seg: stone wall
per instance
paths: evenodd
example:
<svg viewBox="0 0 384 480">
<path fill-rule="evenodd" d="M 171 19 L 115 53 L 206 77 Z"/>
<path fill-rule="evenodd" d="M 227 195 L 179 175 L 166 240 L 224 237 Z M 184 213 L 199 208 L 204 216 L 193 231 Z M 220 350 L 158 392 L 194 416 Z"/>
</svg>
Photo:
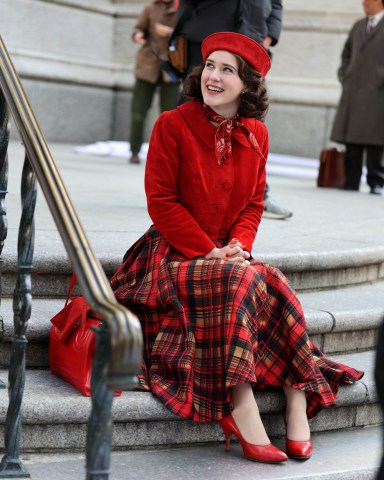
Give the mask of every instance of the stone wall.
<svg viewBox="0 0 384 480">
<path fill-rule="evenodd" d="M 1 0 L 0 32 L 25 88 L 36 116 L 48 141 L 85 143 L 116 138 L 117 124 L 123 132 L 122 119 L 127 130 L 129 94 L 133 83 L 132 65 L 135 53 L 130 37 L 130 30 L 143 4 L 116 3 L 109 0 Z M 116 100 L 121 97 L 126 104 L 125 115 L 116 116 L 120 106 Z"/>
<path fill-rule="evenodd" d="M 317 157 L 322 147 L 327 144 L 336 106 L 340 95 L 340 87 L 337 77 L 337 71 L 340 61 L 341 52 L 348 33 L 352 25 L 362 14 L 361 2 L 353 0 L 289 0 L 284 3 L 284 13 L 283 30 L 279 44 L 275 47 L 272 67 L 268 82 L 271 96 L 271 105 L 267 120 L 271 136 L 271 151 L 304 156 Z"/>
<path fill-rule="evenodd" d="M 48 141 L 87 143 L 111 139 L 126 140 L 129 126 L 129 108 L 134 77 L 132 71 L 136 47 L 131 41 L 131 30 L 139 12 L 148 1 L 110 0 L 1 0 L 0 33 L 20 75 L 37 118 Z M 289 0 L 284 3 L 284 28 L 279 44 L 274 50 L 273 66 L 268 81 L 271 99 L 271 105 L 267 120 L 271 135 L 271 152 L 316 157 L 329 138 L 329 131 L 340 92 L 336 74 L 344 41 L 353 22 L 362 15 L 361 3 L 354 0 Z M 158 111 L 155 101 L 151 111 L 147 131 L 147 138 Z"/>
</svg>

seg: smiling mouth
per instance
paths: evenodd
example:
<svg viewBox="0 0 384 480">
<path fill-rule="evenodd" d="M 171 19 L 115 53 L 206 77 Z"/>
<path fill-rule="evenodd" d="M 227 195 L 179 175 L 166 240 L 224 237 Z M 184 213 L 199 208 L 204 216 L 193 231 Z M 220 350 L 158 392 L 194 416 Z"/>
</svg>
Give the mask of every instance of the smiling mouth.
<svg viewBox="0 0 384 480">
<path fill-rule="evenodd" d="M 224 90 L 218 87 L 213 86 L 209 85 L 207 86 L 207 90 L 211 92 L 220 93 L 224 91 Z"/>
</svg>

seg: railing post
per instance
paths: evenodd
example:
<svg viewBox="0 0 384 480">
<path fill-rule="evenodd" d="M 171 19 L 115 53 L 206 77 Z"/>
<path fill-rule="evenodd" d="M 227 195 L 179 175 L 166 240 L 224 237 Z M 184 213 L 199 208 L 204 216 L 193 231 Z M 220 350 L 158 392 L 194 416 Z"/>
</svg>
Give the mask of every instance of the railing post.
<svg viewBox="0 0 384 480">
<path fill-rule="evenodd" d="M 96 349 L 92 367 L 92 380 L 91 384 L 92 398 L 92 410 L 88 424 L 87 435 L 86 458 L 86 480 L 108 480 L 109 476 L 111 443 L 112 439 L 112 421 L 111 412 L 114 392 L 106 386 L 107 370 L 111 354 L 110 337 L 109 330 L 103 322 L 95 331 L 96 339 Z"/>
<path fill-rule="evenodd" d="M 5 240 L 7 236 L 8 228 L 8 224 L 6 214 L 5 197 L 7 192 L 8 180 L 8 148 L 10 127 L 9 124 L 9 109 L 2 91 L 0 89 L 0 303 L 2 296 L 2 278 L 1 271 L 2 273 L 3 260 L 1 256 Z M 0 380 L 0 388 L 5 388 L 5 384 Z"/>
<path fill-rule="evenodd" d="M 0 478 L 24 478 L 31 476 L 19 460 L 21 428 L 21 411 L 25 380 L 25 355 L 27 339 L 25 335 L 31 312 L 32 301 L 31 286 L 31 273 L 34 247 L 34 214 L 37 194 L 36 177 L 26 156 L 24 163 L 21 188 L 22 208 L 18 240 L 18 276 L 13 298 L 14 322 L 14 336 L 11 353 L 9 373 L 9 404 L 5 424 L 5 452 L 0 465 Z"/>
</svg>

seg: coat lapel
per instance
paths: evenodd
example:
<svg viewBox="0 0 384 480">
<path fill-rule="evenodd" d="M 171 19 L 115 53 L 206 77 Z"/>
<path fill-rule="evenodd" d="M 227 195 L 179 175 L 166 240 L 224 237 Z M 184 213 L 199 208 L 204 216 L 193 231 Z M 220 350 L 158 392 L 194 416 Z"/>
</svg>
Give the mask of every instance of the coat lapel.
<svg viewBox="0 0 384 480">
<path fill-rule="evenodd" d="M 368 34 L 366 30 L 367 26 L 367 21 L 363 22 L 362 21 L 363 30 L 362 35 L 363 41 L 362 41 L 360 50 L 364 50 L 364 48 L 376 38 L 384 29 L 384 17 L 383 17 L 373 30 L 372 32 Z"/>
<path fill-rule="evenodd" d="M 384 30 L 384 17 L 383 17 L 376 26 L 373 30 L 367 37 L 374 38 L 378 35 Z"/>
</svg>

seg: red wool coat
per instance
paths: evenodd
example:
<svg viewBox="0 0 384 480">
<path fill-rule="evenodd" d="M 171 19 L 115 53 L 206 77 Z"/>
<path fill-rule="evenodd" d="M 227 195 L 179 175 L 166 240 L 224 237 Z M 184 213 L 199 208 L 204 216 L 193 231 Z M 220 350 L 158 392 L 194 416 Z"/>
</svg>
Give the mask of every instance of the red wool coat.
<svg viewBox="0 0 384 480">
<path fill-rule="evenodd" d="M 171 245 L 190 259 L 199 256 L 203 256 L 215 247 L 215 240 L 236 238 L 245 245 L 245 249 L 250 252 L 260 223 L 263 210 L 263 198 L 266 181 L 266 160 L 268 153 L 268 132 L 264 124 L 254 119 L 245 118 L 241 119 L 253 133 L 260 148 L 256 149 L 252 148 L 245 136 L 237 127 L 232 132 L 232 158 L 219 165 L 214 150 L 216 128 L 207 119 L 199 102 L 195 100 L 183 105 L 174 110 L 165 112 L 160 115 L 153 129 L 147 159 L 145 178 L 145 186 L 149 213 L 155 225 Z"/>
</svg>

